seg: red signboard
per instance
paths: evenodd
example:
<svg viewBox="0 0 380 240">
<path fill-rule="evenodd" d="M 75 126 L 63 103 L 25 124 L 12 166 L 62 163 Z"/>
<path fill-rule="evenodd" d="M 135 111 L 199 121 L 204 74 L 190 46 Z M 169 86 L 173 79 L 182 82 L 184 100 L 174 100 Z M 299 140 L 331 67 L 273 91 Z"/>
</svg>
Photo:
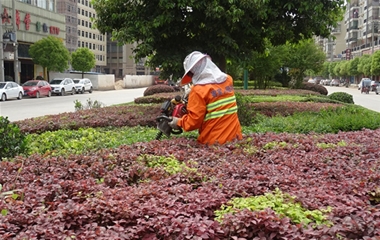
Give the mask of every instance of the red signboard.
<svg viewBox="0 0 380 240">
<path fill-rule="evenodd" d="M 346 49 L 346 60 L 350 60 L 351 58 L 351 49 Z"/>
</svg>

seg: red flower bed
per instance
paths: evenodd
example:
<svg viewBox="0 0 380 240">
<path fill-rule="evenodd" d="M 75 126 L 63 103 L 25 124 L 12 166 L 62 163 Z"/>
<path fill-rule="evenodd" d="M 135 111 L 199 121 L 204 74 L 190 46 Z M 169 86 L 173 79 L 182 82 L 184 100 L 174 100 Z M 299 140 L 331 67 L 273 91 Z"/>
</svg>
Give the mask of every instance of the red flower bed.
<svg viewBox="0 0 380 240">
<path fill-rule="evenodd" d="M 0 182 L 3 186 L 2 192 L 12 190 L 19 195 L 0 197 L 0 208 L 4 216 L 0 216 L 0 234 L 3 239 L 69 239 L 74 236 L 78 239 L 240 239 L 316 239 L 378 239 L 380 235 L 380 208 L 375 199 L 379 198 L 380 174 L 379 162 L 380 130 L 363 131 L 321 135 L 285 134 L 256 134 L 245 136 L 243 140 L 220 146 L 204 146 L 182 138 L 123 146 L 116 149 L 107 149 L 85 156 L 72 156 L 68 158 L 33 156 L 26 158 L 18 158 L 13 162 L 0 162 Z M 270 210 L 255 212 L 245 210 L 233 215 L 227 215 L 221 224 L 214 220 L 214 212 L 233 197 L 257 196 L 277 189 L 294 196 L 306 208 L 310 210 L 332 207 L 328 217 L 334 226 L 303 227 L 293 223 L 287 218 L 281 218 Z M 137 158 L 145 155 L 172 156 L 197 171 L 186 170 L 170 176 L 163 168 L 153 168 Z"/>
</svg>

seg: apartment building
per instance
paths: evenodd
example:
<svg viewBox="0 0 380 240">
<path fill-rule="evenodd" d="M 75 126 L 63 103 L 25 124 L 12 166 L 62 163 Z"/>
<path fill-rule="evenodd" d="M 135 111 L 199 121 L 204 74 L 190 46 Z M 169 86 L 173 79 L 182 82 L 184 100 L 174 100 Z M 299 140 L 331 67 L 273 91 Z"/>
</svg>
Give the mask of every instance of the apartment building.
<svg viewBox="0 0 380 240">
<path fill-rule="evenodd" d="M 94 72 L 101 72 L 106 65 L 106 37 L 93 27 L 91 18 L 96 16 L 95 10 L 92 7 L 90 0 L 57 0 L 56 4 L 57 6 L 57 12 L 65 16 L 66 20 L 66 45 L 67 49 L 71 52 L 75 51 L 79 47 L 85 47 L 91 50 L 95 55 L 96 61 L 96 65 L 94 69 L 91 70 Z"/>
<path fill-rule="evenodd" d="M 78 32 L 77 27 L 79 23 L 77 19 L 77 2 L 74 0 L 64 0 L 62 1 L 58 1 L 56 4 L 56 11 L 61 14 L 65 16 L 66 30 L 66 37 L 65 35 L 66 40 L 65 43 L 66 47 L 69 51 L 71 53 L 75 51 L 77 47 L 78 37 Z"/>
<path fill-rule="evenodd" d="M 361 56 L 364 54 L 371 54 L 379 49 L 380 42 L 379 41 L 379 18 L 380 20 L 379 9 L 380 9 L 379 0 L 351 0 L 347 5 L 347 6 L 344 18 L 347 31 L 345 39 L 348 51 L 344 53 L 344 59 L 351 59 L 354 57 Z"/>
<path fill-rule="evenodd" d="M 345 37 L 346 39 L 346 29 L 344 20 L 342 20 L 342 21 L 338 23 L 336 27 L 332 29 L 331 35 L 329 38 L 315 37 L 315 41 L 320 47 L 326 55 L 326 60 L 329 61 L 337 61 L 342 59 L 345 55 L 344 55 L 347 48 L 346 42 Z"/>
<path fill-rule="evenodd" d="M 136 48 L 135 44 L 131 44 L 119 45 L 117 41 L 113 41 L 111 38 L 111 34 L 107 34 L 107 65 L 104 69 L 104 72 L 108 74 L 114 74 L 115 78 L 119 79 L 126 75 L 147 75 L 152 74 L 149 68 L 145 66 L 145 59 L 142 59 L 136 63 L 133 58 L 133 48 Z"/>
</svg>

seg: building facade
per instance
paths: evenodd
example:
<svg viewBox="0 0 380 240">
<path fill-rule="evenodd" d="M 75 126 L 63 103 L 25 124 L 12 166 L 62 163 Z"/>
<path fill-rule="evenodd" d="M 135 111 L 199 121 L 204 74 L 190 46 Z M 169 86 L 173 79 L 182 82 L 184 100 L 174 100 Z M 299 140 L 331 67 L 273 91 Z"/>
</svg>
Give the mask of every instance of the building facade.
<svg viewBox="0 0 380 240">
<path fill-rule="evenodd" d="M 132 44 L 119 45 L 117 41 L 113 41 L 111 38 L 111 34 L 107 34 L 107 65 L 104 69 L 104 73 L 109 74 L 114 74 L 116 79 L 120 79 L 127 75 L 147 75 L 151 74 L 150 68 L 145 67 L 145 59 L 142 59 L 136 63 L 133 58 L 133 48 L 136 46 Z"/>
<path fill-rule="evenodd" d="M 14 33 L 15 38 L 13 42 L 3 38 L 3 47 L 1 51 L 3 51 L 4 75 L 6 80 L 17 80 L 18 83 L 22 83 L 39 75 L 43 76 L 46 74 L 41 67 L 34 64 L 28 53 L 30 45 L 50 35 L 58 37 L 64 42 L 66 33 L 64 16 L 55 14 L 55 0 L 35 1 L 27 0 L 15 1 L 3 1 L 0 8 L 1 14 L 1 27 L 2 33 Z M 16 72 L 18 72 L 16 77 Z"/>
<path fill-rule="evenodd" d="M 380 20 L 379 9 L 380 9 L 379 0 L 351 0 L 347 5 L 347 6 L 344 18 L 347 31 L 345 39 L 348 51 L 343 53 L 344 55 L 344 59 L 351 59 L 354 57 L 361 56 L 364 54 L 371 54 L 379 49 L 379 18 Z"/>
<path fill-rule="evenodd" d="M 78 29 L 77 34 L 78 36 L 77 47 L 85 47 L 91 50 L 95 55 L 96 63 L 96 67 L 91 71 L 96 72 L 104 72 L 103 70 L 107 63 L 107 57 L 106 59 L 107 50 L 106 35 L 101 34 L 95 27 L 94 29 L 91 19 L 96 17 L 96 13 L 91 4 L 91 0 L 78 0 L 77 4 L 78 8 L 77 10 L 78 22 L 77 21 Z M 62 0 L 65 1 L 70 1 L 68 0 Z"/>
</svg>

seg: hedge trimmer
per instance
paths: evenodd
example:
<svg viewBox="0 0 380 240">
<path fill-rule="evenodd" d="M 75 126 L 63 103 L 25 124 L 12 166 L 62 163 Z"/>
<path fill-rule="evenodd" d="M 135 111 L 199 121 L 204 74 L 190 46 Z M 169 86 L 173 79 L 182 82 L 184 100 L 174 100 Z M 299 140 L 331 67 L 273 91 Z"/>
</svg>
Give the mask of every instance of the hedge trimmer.
<svg viewBox="0 0 380 240">
<path fill-rule="evenodd" d="M 173 99 L 169 99 L 162 103 L 160 110 L 160 114 L 161 115 L 156 118 L 158 132 L 155 139 L 160 140 L 164 133 L 168 138 L 172 134 L 173 134 L 177 135 L 183 133 L 182 129 L 178 130 L 174 130 L 169 126 L 168 122 L 172 121 L 172 118 L 175 117 L 180 118 L 187 113 L 187 109 L 186 109 L 188 98 L 187 100 L 189 91 L 185 91 L 185 93 L 183 97 L 179 95 L 175 96 Z"/>
</svg>

